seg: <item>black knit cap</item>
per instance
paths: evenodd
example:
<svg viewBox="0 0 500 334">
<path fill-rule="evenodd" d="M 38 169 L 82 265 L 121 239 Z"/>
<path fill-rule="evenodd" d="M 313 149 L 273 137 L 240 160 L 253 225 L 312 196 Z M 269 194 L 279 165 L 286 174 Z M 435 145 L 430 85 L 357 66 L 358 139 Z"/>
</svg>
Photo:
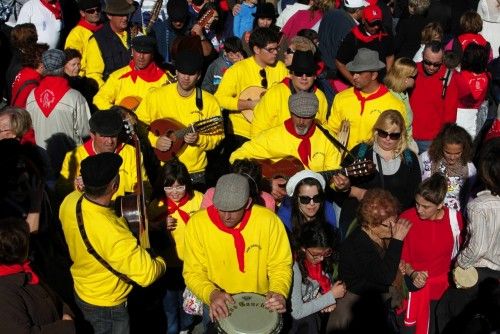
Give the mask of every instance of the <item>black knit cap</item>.
<svg viewBox="0 0 500 334">
<path fill-rule="evenodd" d="M 203 56 L 198 52 L 189 49 L 185 49 L 180 51 L 176 56 L 176 60 L 175 65 L 177 71 L 183 74 L 192 75 L 196 74 L 202 70 L 203 62 Z"/>
<path fill-rule="evenodd" d="M 131 46 L 135 51 L 143 53 L 154 53 L 154 52 L 156 48 L 156 41 L 154 37 L 142 35 L 136 37 L 132 39 L 131 44 Z"/>
<path fill-rule="evenodd" d="M 111 110 L 97 111 L 92 115 L 89 121 L 90 131 L 98 134 L 102 136 L 108 136 L 113 137 L 119 135 L 123 128 L 123 119 L 119 111 L 112 109 Z"/>
<path fill-rule="evenodd" d="M 78 2 L 78 6 L 80 10 L 85 10 L 87 9 L 99 7 L 100 9 L 101 5 L 100 0 L 79 0 Z"/>
<path fill-rule="evenodd" d="M 116 176 L 123 161 L 121 157 L 118 154 L 109 152 L 105 152 L 92 156 L 88 157 L 82 161 L 80 172 L 85 186 L 102 187 L 108 185 Z"/>
<path fill-rule="evenodd" d="M 186 0 L 169 0 L 167 4 L 167 13 L 170 20 L 170 21 L 183 22 L 185 21 L 188 15 L 188 4 Z"/>
</svg>

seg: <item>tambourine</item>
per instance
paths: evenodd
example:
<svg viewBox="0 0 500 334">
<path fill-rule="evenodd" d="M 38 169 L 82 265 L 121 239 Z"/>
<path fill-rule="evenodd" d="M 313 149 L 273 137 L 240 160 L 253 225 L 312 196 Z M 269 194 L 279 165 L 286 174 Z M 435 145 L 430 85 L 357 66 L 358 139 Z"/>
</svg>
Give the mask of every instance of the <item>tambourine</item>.
<svg viewBox="0 0 500 334">
<path fill-rule="evenodd" d="M 217 327 L 218 333 L 229 334 L 278 334 L 282 328 L 282 318 L 280 314 L 275 311 L 268 310 L 264 305 L 265 301 L 265 296 L 253 293 L 240 293 L 232 296 L 236 303 L 228 305 L 229 316 L 217 322 Z"/>
<path fill-rule="evenodd" d="M 470 267 L 466 269 L 460 268 L 462 267 L 457 266 L 453 271 L 454 280 L 457 288 L 470 288 L 477 284 L 478 280 L 478 273 L 475 267 Z"/>
</svg>

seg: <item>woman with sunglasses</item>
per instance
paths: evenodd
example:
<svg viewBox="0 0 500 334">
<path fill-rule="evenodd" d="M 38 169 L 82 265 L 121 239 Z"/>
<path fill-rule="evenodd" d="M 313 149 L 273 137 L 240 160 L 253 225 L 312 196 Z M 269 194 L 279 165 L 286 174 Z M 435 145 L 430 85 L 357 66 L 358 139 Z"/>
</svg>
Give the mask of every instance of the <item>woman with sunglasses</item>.
<svg viewBox="0 0 500 334">
<path fill-rule="evenodd" d="M 411 226 L 409 221 L 402 219 L 398 219 L 399 204 L 397 200 L 390 192 L 380 189 L 370 189 L 366 193 L 359 207 L 356 227 L 343 243 L 340 248 L 339 261 L 339 279 L 345 282 L 347 289 L 346 295 L 338 301 L 336 309 L 331 313 L 327 327 L 327 333 L 337 330 L 350 329 L 349 333 L 392 333 L 393 329 L 387 324 L 388 315 L 392 313 L 395 307 L 400 306 L 403 297 L 402 288 L 402 276 L 399 271 L 400 259 L 404 240 Z"/>
<path fill-rule="evenodd" d="M 476 175 L 476 169 L 474 165 L 471 161 L 472 157 L 472 139 L 465 129 L 453 123 L 447 123 L 441 130 L 431 144 L 428 151 L 421 154 L 420 157 L 422 172 L 422 179 L 426 179 L 437 172 L 442 174 L 446 177 L 448 185 L 446 195 L 444 202 L 447 207 L 456 210 L 460 210 L 470 188 L 474 183 Z"/>
<path fill-rule="evenodd" d="M 343 297 L 346 292 L 345 284 L 340 281 L 333 283 L 333 274 L 336 257 L 337 239 L 332 230 L 319 223 L 313 222 L 304 226 L 298 239 L 297 247 L 294 251 L 295 255 L 295 261 L 293 265 L 293 283 L 291 295 L 291 306 L 292 324 L 289 334 L 302 333 L 314 334 L 320 333 L 321 313 L 328 313 L 335 309 L 336 300 Z"/>
<path fill-rule="evenodd" d="M 185 285 L 182 275 L 185 229 L 191 215 L 200 209 L 203 194 L 194 190 L 186 166 L 176 158 L 166 163 L 163 167 L 154 188 L 153 197 L 150 207 L 150 220 L 153 225 L 160 226 L 160 230 L 167 231 L 168 240 L 164 240 L 164 244 L 155 246 L 165 253 L 164 257 L 169 264 L 166 276 L 166 293 L 163 299 L 164 312 L 167 318 L 167 334 L 179 333 L 179 331 L 188 330 L 193 321 L 193 317 L 184 312 L 182 305 Z"/>
<path fill-rule="evenodd" d="M 346 235 L 351 224 L 355 217 L 358 206 L 368 189 L 377 188 L 382 188 L 389 191 L 393 196 L 397 198 L 403 210 L 412 207 L 414 202 L 414 193 L 421 180 L 419 161 L 415 153 L 408 148 L 408 139 L 404 119 L 398 111 L 392 110 L 386 110 L 379 117 L 374 125 L 372 139 L 367 143 L 360 144 L 353 148 L 352 153 L 358 159 L 370 159 L 376 164 L 376 172 L 367 176 L 352 179 L 352 186 L 347 198 L 343 202 L 340 220 L 341 235 Z M 352 157 L 348 156 L 343 163 L 344 167 L 353 161 Z"/>
</svg>

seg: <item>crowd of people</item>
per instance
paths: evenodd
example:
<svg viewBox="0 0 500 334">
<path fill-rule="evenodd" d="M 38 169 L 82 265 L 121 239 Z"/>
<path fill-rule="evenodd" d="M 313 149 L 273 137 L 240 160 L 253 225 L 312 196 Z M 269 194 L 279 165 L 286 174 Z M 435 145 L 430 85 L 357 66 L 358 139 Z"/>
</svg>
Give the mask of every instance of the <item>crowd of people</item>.
<svg viewBox="0 0 500 334">
<path fill-rule="evenodd" d="M 268 0 L 145 0 L 138 2 L 123 0 L 38 0 L 0 1 L 0 182 L 0 333 L 306 333 L 310 334 L 351 333 L 500 333 L 500 0 Z"/>
</svg>

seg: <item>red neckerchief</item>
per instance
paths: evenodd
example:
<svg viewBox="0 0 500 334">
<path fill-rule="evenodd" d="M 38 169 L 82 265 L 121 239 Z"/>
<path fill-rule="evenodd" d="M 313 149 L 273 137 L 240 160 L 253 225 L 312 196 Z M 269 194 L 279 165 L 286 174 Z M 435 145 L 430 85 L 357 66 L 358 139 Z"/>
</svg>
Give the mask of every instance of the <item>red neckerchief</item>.
<svg viewBox="0 0 500 334">
<path fill-rule="evenodd" d="M 320 285 L 321 293 L 324 294 L 330 291 L 331 289 L 331 282 L 328 276 L 323 273 L 322 264 L 322 262 L 315 264 L 312 263 L 307 260 L 304 260 L 304 264 L 307 271 L 308 275 L 311 279 L 318 281 Z"/>
<path fill-rule="evenodd" d="M 41 80 L 39 86 L 34 89 L 34 96 L 39 107 L 45 116 L 45 117 L 49 117 L 54 108 L 70 88 L 68 81 L 64 77 L 52 76 L 47 76 Z"/>
<path fill-rule="evenodd" d="M 311 146 L 310 139 L 315 132 L 316 124 L 313 122 L 311 126 L 305 135 L 300 135 L 296 133 L 295 127 L 291 118 L 284 122 L 285 127 L 288 132 L 295 137 L 301 139 L 301 141 L 298 147 L 298 152 L 301 162 L 307 167 L 309 167 L 308 163 L 311 156 Z"/>
<path fill-rule="evenodd" d="M 93 32 L 95 32 L 102 28 L 103 24 L 94 24 L 89 22 L 82 18 L 81 18 L 77 25 L 81 26 Z"/>
<path fill-rule="evenodd" d="M 4 265 L 0 265 L 0 276 L 6 276 L 14 274 L 23 272 L 28 274 L 29 278 L 30 278 L 28 283 L 32 285 L 35 285 L 39 283 L 39 279 L 38 277 L 33 271 L 29 264 L 30 262 L 26 260 L 21 264 Z"/>
<path fill-rule="evenodd" d="M 463 51 L 470 43 L 475 43 L 484 47 L 487 45 L 487 42 L 482 35 L 478 34 L 471 33 L 468 33 L 458 36 L 458 40 L 461 45 Z"/>
<path fill-rule="evenodd" d="M 178 211 L 180 216 L 186 225 L 190 218 L 189 214 L 180 208 L 183 206 L 189 201 L 189 197 L 187 193 L 180 199 L 180 200 L 178 204 L 173 201 L 169 198 L 167 196 L 166 200 L 167 208 L 167 213 L 170 215 L 177 211 Z M 165 203 L 165 200 L 162 201 Z"/>
<path fill-rule="evenodd" d="M 30 128 L 21 138 L 21 144 L 29 144 L 36 145 L 35 133 L 33 128 Z"/>
<path fill-rule="evenodd" d="M 95 152 L 92 139 L 88 139 L 83 145 L 85 149 L 89 156 L 94 156 L 98 153 L 96 152 Z M 120 145 L 120 142 L 114 152 L 115 154 L 119 154 L 122 149 L 124 148 L 125 144 L 121 143 Z"/>
<path fill-rule="evenodd" d="M 134 59 L 129 62 L 130 71 L 122 75 L 119 79 L 130 77 L 135 84 L 137 77 L 140 77 L 143 81 L 148 82 L 156 82 L 166 73 L 160 69 L 154 62 L 151 62 L 146 68 L 142 69 L 136 69 Z"/>
<path fill-rule="evenodd" d="M 245 245 L 245 241 L 241 233 L 242 230 L 244 229 L 248 222 L 250 217 L 251 211 L 250 209 L 246 209 L 243 217 L 238 227 L 232 228 L 225 226 L 219 216 L 217 208 L 213 205 L 207 208 L 207 213 L 210 219 L 214 224 L 218 228 L 223 232 L 231 234 L 233 237 L 239 266 L 239 270 L 244 273 L 244 261 Z"/>
<path fill-rule="evenodd" d="M 45 0 L 40 0 L 41 4 L 54 14 L 54 15 L 57 20 L 61 20 L 62 18 L 61 4 L 60 3 L 58 0 L 56 0 L 54 4 L 49 3 L 49 1 Z"/>
<path fill-rule="evenodd" d="M 292 84 L 291 78 L 287 77 L 286 77 L 282 80 L 282 84 L 283 83 L 289 88 L 293 87 Z M 312 91 L 310 88 L 309 92 L 316 92 L 317 88 L 315 84 L 314 83 L 312 87 Z M 294 90 L 295 92 L 295 87 Z"/>
<path fill-rule="evenodd" d="M 378 90 L 374 93 L 365 97 L 362 96 L 361 91 L 356 88 L 354 88 L 354 93 L 358 100 L 360 101 L 361 105 L 361 110 L 360 114 L 362 115 L 364 111 L 366 101 L 372 100 L 382 96 L 390 91 L 384 86 L 386 85 L 380 84 Z"/>
<path fill-rule="evenodd" d="M 359 26 L 355 26 L 352 30 L 354 37 L 361 41 L 365 43 L 369 43 L 377 39 L 379 40 L 377 41 L 381 41 L 383 37 L 387 36 L 387 33 L 383 32 L 382 30 L 377 33 L 378 34 L 371 35 L 367 35 L 361 31 Z"/>
</svg>

